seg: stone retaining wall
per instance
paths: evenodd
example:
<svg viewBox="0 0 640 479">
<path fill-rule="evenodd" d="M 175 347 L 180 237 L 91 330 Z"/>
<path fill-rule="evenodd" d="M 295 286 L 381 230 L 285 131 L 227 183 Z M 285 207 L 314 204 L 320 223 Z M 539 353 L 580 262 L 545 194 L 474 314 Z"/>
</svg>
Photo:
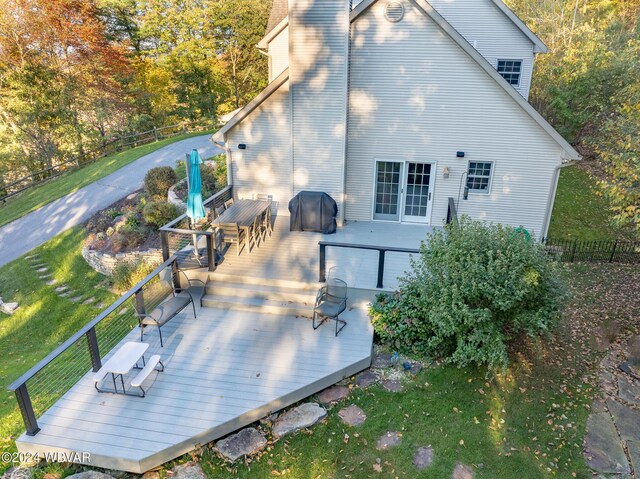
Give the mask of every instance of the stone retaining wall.
<svg viewBox="0 0 640 479">
<path fill-rule="evenodd" d="M 118 264 L 127 263 L 133 263 L 143 260 L 151 264 L 159 264 L 163 262 L 162 253 L 161 249 L 150 249 L 146 251 L 135 251 L 124 253 L 111 254 L 103 253 L 84 247 L 82 250 L 82 255 L 89 265 L 95 270 L 104 275 L 111 276 L 114 270 Z"/>
</svg>

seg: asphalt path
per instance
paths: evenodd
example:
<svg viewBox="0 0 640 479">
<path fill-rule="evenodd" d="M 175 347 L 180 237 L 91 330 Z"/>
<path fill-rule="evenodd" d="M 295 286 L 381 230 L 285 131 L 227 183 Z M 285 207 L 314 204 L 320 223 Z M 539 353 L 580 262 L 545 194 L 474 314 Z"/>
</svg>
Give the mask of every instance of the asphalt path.
<svg viewBox="0 0 640 479">
<path fill-rule="evenodd" d="M 221 152 L 210 140 L 210 134 L 178 141 L 142 157 L 126 166 L 97 181 L 46 205 L 0 228 L 0 267 L 6 264 L 68 229 L 81 223 L 89 218 L 94 214 L 142 187 L 145 174 L 149 169 L 160 166 L 175 166 L 177 160 L 184 159 L 186 154 L 196 147 L 202 157 L 209 157 Z"/>
</svg>

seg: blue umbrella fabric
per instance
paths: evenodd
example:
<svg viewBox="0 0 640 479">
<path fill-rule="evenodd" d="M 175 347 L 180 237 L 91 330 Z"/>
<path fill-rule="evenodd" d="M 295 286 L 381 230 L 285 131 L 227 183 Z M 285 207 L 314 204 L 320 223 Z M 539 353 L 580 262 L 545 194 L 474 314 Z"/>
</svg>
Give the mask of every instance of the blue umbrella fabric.
<svg viewBox="0 0 640 479">
<path fill-rule="evenodd" d="M 200 166 L 203 162 L 197 150 L 193 149 L 190 154 L 190 159 L 189 163 L 190 173 L 189 189 L 187 203 L 187 215 L 194 221 L 204 218 L 206 215 L 203 203 L 202 194 L 202 186 L 201 181 Z"/>
</svg>

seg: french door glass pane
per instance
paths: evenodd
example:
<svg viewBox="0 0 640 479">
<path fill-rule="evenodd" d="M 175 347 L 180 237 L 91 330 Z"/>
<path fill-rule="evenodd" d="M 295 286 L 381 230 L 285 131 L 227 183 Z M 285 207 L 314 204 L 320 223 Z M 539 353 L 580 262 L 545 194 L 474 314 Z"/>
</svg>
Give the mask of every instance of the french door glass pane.
<svg viewBox="0 0 640 479">
<path fill-rule="evenodd" d="M 377 162 L 376 189 L 374 215 L 374 219 L 385 220 L 399 220 L 399 187 L 400 181 L 401 163 L 395 162 Z"/>
<path fill-rule="evenodd" d="M 426 217 L 427 213 L 428 199 L 431 168 L 431 164 L 415 163 L 409 163 L 408 167 L 407 182 L 404 211 L 404 216 L 421 217 Z"/>
</svg>

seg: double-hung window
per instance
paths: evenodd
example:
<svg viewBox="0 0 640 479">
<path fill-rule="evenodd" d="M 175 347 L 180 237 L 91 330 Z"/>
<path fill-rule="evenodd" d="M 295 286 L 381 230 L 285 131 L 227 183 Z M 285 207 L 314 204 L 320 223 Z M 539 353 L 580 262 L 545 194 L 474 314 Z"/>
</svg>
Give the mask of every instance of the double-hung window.
<svg viewBox="0 0 640 479">
<path fill-rule="evenodd" d="M 508 83 L 517 88 L 520 84 L 520 80 L 522 71 L 522 60 L 497 60 L 497 70 Z"/>
<path fill-rule="evenodd" d="M 492 175 L 493 162 L 480 162 L 470 161 L 468 165 L 467 186 L 470 192 L 481 193 L 489 193 Z"/>
</svg>

